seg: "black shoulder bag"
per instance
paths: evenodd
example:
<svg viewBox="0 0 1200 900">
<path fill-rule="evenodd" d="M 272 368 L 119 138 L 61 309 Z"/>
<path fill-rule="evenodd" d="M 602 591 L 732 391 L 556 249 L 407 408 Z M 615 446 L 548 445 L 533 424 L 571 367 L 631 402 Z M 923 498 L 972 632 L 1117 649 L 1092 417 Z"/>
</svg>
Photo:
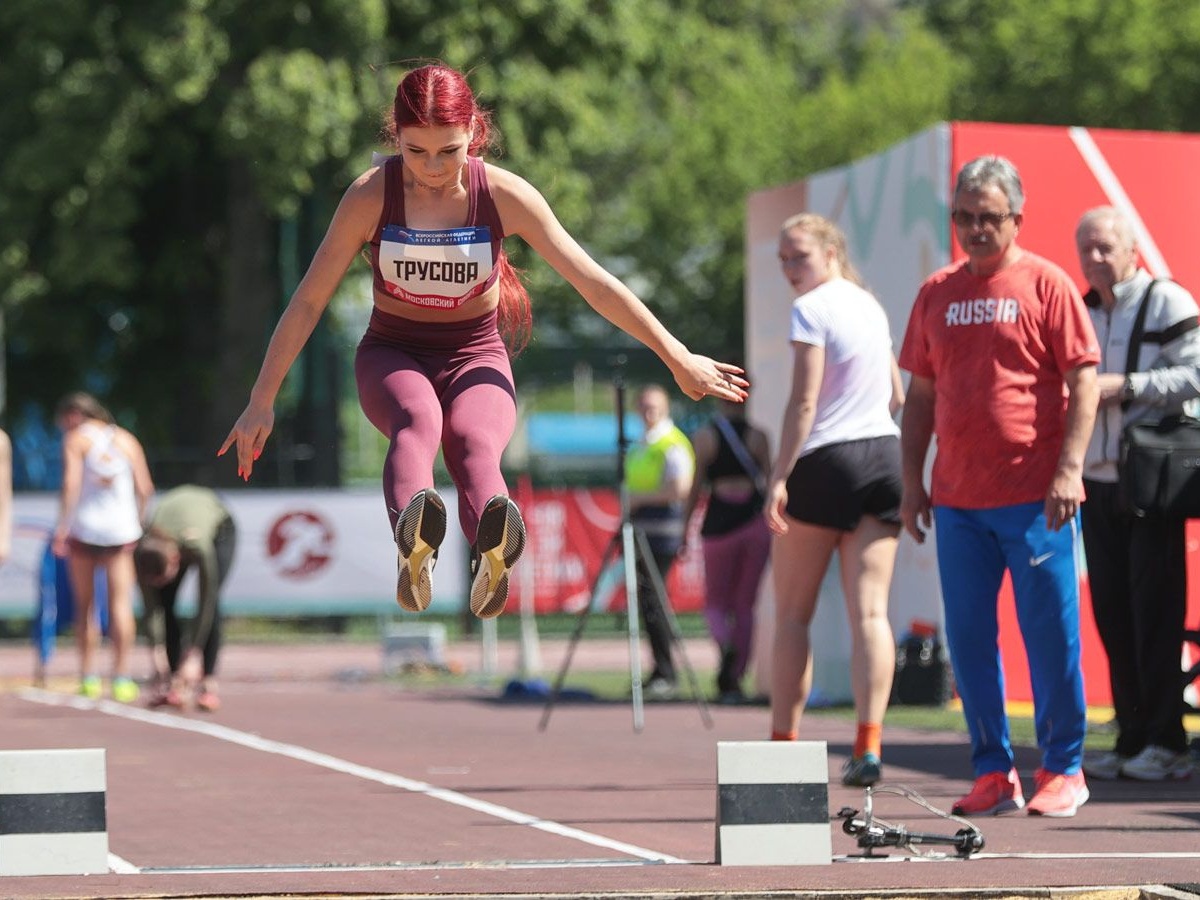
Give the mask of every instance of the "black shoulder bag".
<svg viewBox="0 0 1200 900">
<path fill-rule="evenodd" d="M 1124 506 L 1136 516 L 1158 516 L 1174 518 L 1200 518 L 1200 421 L 1184 414 L 1172 414 L 1157 422 L 1145 421 L 1128 425 L 1123 429 L 1118 463 L 1119 495 Z M 1126 374 L 1136 371 L 1138 353 L 1143 339 L 1148 303 L 1156 281 L 1152 281 L 1146 290 L 1136 316 L 1128 347 Z M 1121 408 L 1126 409 L 1130 403 L 1124 402 Z"/>
</svg>

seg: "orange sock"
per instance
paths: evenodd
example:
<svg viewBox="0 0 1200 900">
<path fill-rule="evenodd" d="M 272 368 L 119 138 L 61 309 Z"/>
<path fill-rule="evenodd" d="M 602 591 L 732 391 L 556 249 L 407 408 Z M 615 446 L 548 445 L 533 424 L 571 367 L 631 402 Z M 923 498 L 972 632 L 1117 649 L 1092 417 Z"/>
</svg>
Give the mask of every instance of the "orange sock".
<svg viewBox="0 0 1200 900">
<path fill-rule="evenodd" d="M 798 731 L 781 732 L 773 730 L 772 729 L 770 741 L 796 741 L 798 738 Z"/>
<path fill-rule="evenodd" d="M 875 723 L 859 722 L 857 728 L 856 738 L 852 756 L 859 757 L 868 752 L 881 757 L 881 743 L 882 723 Z"/>
</svg>

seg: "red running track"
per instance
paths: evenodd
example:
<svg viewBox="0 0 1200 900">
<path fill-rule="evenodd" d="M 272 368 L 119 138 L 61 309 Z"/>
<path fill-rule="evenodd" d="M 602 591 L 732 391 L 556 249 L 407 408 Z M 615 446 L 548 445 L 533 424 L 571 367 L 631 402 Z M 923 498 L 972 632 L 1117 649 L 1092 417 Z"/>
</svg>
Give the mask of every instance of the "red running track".
<svg viewBox="0 0 1200 900">
<path fill-rule="evenodd" d="M 857 896 L 895 889 L 958 891 L 1194 883 L 1200 879 L 1200 779 L 1174 784 L 1092 783 L 1092 799 L 1073 820 L 1042 819 L 1021 814 L 977 821 L 987 840 L 983 855 L 966 861 L 863 860 L 853 840 L 832 823 L 835 863 L 820 867 L 725 867 L 714 864 L 717 741 L 759 740 L 768 728 L 765 707 L 712 707 L 709 729 L 692 703 L 647 704 L 644 732 L 634 733 L 629 703 L 561 704 L 541 732 L 542 705 L 502 703 L 492 689 L 404 689 L 375 676 L 377 648 L 229 648 L 226 659 L 222 709 L 217 715 L 167 713 L 78 699 L 65 691 L 32 691 L 2 663 L 8 687 L 0 696 L 0 749 L 102 747 L 106 749 L 108 837 L 116 872 L 83 877 L 0 877 L 0 896 L 16 898 L 199 896 L 510 894 L 541 896 L 668 892 L 683 897 L 791 891 Z M 945 809 L 970 786 L 968 750 L 961 735 L 889 728 L 885 730 L 885 777 Z M 863 794 L 836 781 L 853 727 L 844 721 L 813 715 L 804 721 L 804 738 L 829 742 L 830 810 L 862 806 Z M 958 827 L 898 798 L 879 797 L 875 814 L 920 832 L 951 833 Z M 1019 759 L 1028 790 L 1037 756 L 1026 749 Z M 562 650 L 542 644 L 551 675 Z M 700 646 L 693 655 L 707 682 L 709 661 Z M 624 644 L 610 641 L 608 663 L 623 658 Z"/>
</svg>

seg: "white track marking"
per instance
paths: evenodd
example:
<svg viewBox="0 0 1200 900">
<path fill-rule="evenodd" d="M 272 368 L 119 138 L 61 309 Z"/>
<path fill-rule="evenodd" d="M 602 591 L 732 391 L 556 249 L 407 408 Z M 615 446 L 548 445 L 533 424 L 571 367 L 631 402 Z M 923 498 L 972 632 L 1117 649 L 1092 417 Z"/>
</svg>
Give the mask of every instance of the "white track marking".
<svg viewBox="0 0 1200 900">
<path fill-rule="evenodd" d="M 344 872 L 474 870 L 487 869 L 506 870 L 529 869 L 615 868 L 648 866 L 666 864 L 656 861 L 604 859 L 574 859 L 570 860 L 507 860 L 450 862 L 403 862 L 364 864 L 230 866 L 148 867 L 139 870 L 140 874 L 154 875 L 193 874 L 287 873 L 294 874 Z"/>
<path fill-rule="evenodd" d="M 143 870 L 119 856 L 110 852 L 108 856 L 109 871 L 115 874 L 139 874 Z"/>
<path fill-rule="evenodd" d="M 1120 180 L 1110 166 L 1086 128 L 1076 126 L 1068 129 L 1068 134 L 1088 167 L 1108 198 L 1110 203 L 1124 214 L 1134 229 L 1139 250 L 1154 277 L 1171 278 L 1170 269 L 1143 220 L 1121 184 Z"/>
<path fill-rule="evenodd" d="M 1200 859 L 1200 852 L 1178 851 L 1144 852 L 1116 852 L 1094 852 L 1028 853 L 1020 852 L 998 853 L 984 853 L 974 854 L 971 858 L 990 859 L 1099 859 Z"/>
<path fill-rule="evenodd" d="M 1024 859 L 1033 861 L 1042 860 L 1090 860 L 1144 859 L 1181 860 L 1200 859 L 1200 852 L 1179 851 L 1149 852 L 1016 852 L 974 853 L 967 857 L 962 857 L 955 854 L 930 850 L 928 855 L 903 855 L 887 853 L 888 848 L 884 848 L 884 852 L 876 856 L 861 854 L 834 856 L 832 861 L 836 863 L 919 862 L 965 862 L 976 860 Z"/>
<path fill-rule="evenodd" d="M 107 700 L 95 701 L 73 695 L 64 695 L 36 689 L 24 689 L 16 693 L 21 699 L 52 706 L 63 706 L 86 711 L 94 711 L 160 727 L 193 732 L 241 746 L 314 765 L 334 771 L 408 791 L 541 831 L 654 862 L 680 864 L 688 861 L 665 854 L 557 823 L 423 782 L 357 764 L 299 746 L 271 740 L 225 726 L 137 708 Z"/>
<path fill-rule="evenodd" d="M 280 865 L 244 866 L 188 866 L 136 868 L 126 862 L 124 870 L 113 867 L 112 872 L 119 874 L 170 875 L 196 875 L 260 873 L 301 874 L 356 873 L 382 871 L 408 871 L 561 869 L 592 868 L 622 868 L 666 864 L 658 861 L 609 859 L 572 859 L 568 860 L 520 860 L 412 862 L 395 862 L 368 864 Z M 976 860 L 1022 859 L 1032 861 L 1049 861 L 1079 859 L 1200 859 L 1200 852 L 1165 852 L 1149 853 L 1127 852 L 1099 853 L 978 853 L 966 858 L 952 854 L 936 853 L 926 856 L 889 854 L 876 856 L 844 855 L 832 857 L 832 863 L 963 863 Z M 690 864 L 708 865 L 707 861 Z M 110 860 L 120 858 L 110 855 Z"/>
</svg>

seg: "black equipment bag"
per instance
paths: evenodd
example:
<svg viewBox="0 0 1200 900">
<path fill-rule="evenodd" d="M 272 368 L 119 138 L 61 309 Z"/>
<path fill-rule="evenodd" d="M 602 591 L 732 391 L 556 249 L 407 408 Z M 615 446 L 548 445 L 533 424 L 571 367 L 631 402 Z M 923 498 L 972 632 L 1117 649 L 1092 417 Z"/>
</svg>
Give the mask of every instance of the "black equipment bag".
<svg viewBox="0 0 1200 900">
<path fill-rule="evenodd" d="M 904 635 L 898 647 L 891 701 L 894 705 L 942 706 L 953 697 L 954 684 L 950 664 L 943 646 L 936 634 L 910 632 Z"/>
<path fill-rule="evenodd" d="M 1122 503 L 1137 516 L 1153 515 L 1181 518 L 1200 518 L 1200 420 L 1182 415 L 1167 417 L 1158 422 L 1133 423 L 1123 430 L 1119 466 L 1119 488 Z"/>
<path fill-rule="evenodd" d="M 1121 439 L 1118 464 L 1119 497 L 1126 509 L 1139 516 L 1154 515 L 1179 518 L 1200 518 L 1200 420 L 1181 414 L 1167 416 L 1157 422 L 1137 422 L 1124 427 Z M 1134 372 L 1143 337 L 1147 307 L 1157 278 L 1147 286 L 1138 309 L 1127 350 L 1126 373 Z"/>
</svg>

